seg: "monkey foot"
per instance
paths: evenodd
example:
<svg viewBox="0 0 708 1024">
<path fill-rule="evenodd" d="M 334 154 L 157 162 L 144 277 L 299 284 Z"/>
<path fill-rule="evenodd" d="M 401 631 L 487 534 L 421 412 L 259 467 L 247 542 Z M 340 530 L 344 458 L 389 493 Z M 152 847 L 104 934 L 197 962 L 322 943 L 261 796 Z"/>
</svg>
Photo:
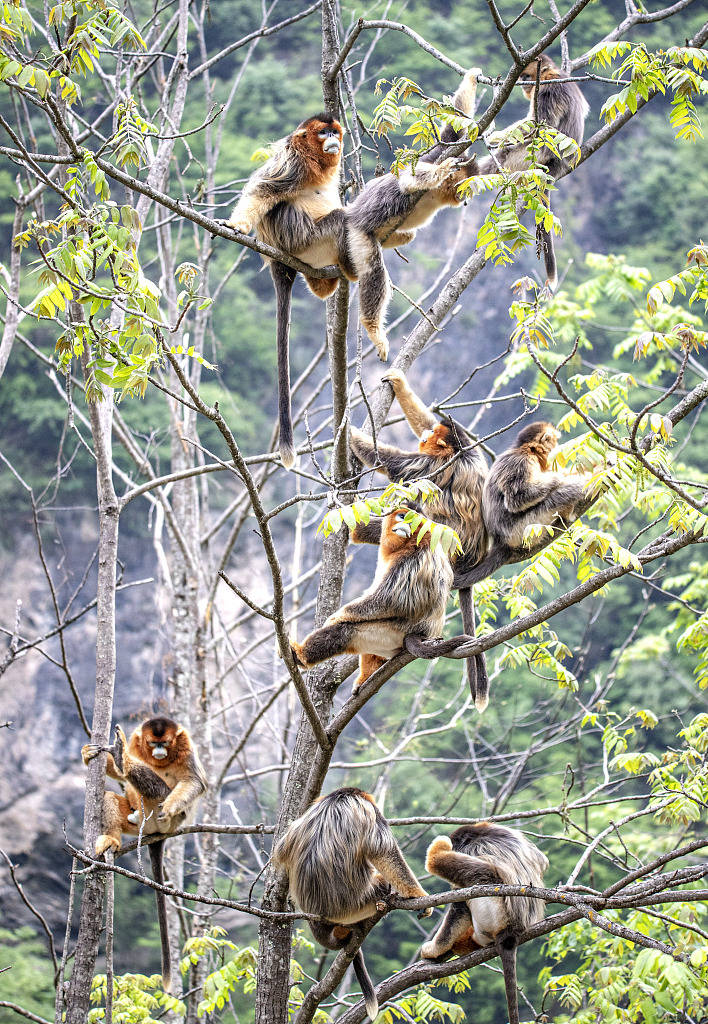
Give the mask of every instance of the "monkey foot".
<svg viewBox="0 0 708 1024">
<path fill-rule="evenodd" d="M 121 846 L 120 840 L 110 835 L 105 834 L 99 836 L 96 842 L 95 853 L 97 857 L 102 855 L 109 849 L 116 851 L 120 850 Z"/>
</svg>

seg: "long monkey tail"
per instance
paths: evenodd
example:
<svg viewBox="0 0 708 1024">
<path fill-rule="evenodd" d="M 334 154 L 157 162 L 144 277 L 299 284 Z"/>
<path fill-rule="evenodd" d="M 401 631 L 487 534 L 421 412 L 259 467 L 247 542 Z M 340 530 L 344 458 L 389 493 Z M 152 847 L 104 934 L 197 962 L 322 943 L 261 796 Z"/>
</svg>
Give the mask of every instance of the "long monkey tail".
<svg viewBox="0 0 708 1024">
<path fill-rule="evenodd" d="M 544 260 L 546 276 L 545 286 L 552 292 L 555 291 L 558 282 L 557 271 L 557 266 L 554 246 L 553 235 L 540 226 L 537 229 L 537 246 L 540 254 L 542 251 Z"/>
<path fill-rule="evenodd" d="M 518 994 L 516 970 L 516 952 L 517 944 L 514 936 L 509 935 L 501 939 L 501 957 L 505 986 L 509 1024 L 519 1024 L 518 999 Z"/>
<path fill-rule="evenodd" d="M 289 339 L 291 308 L 291 295 L 296 272 L 282 263 L 271 262 L 270 269 L 276 295 L 277 317 L 278 408 L 279 420 L 279 453 L 284 466 L 289 469 L 295 463 L 295 452 L 291 408 L 289 358 Z"/>
<path fill-rule="evenodd" d="M 371 1020 L 374 1021 L 378 1013 L 379 1008 L 375 988 L 366 968 L 363 956 L 360 948 L 356 953 L 352 962 L 355 974 L 359 983 L 367 1012 Z"/>
<path fill-rule="evenodd" d="M 165 896 L 161 891 L 155 890 L 161 945 L 162 975 L 162 985 L 165 992 L 169 992 L 171 985 L 171 960 Z M 149 850 L 154 881 L 160 885 L 164 885 L 163 862 L 164 839 L 149 844 Z"/>
<path fill-rule="evenodd" d="M 470 658 L 466 659 L 466 672 L 472 698 L 476 708 L 481 713 L 486 709 L 489 699 L 489 681 L 487 671 L 485 653 L 481 653 Z M 471 588 L 464 587 L 459 590 L 458 594 L 462 620 L 463 632 L 470 636 L 475 636 L 476 631 L 474 600 Z"/>
</svg>

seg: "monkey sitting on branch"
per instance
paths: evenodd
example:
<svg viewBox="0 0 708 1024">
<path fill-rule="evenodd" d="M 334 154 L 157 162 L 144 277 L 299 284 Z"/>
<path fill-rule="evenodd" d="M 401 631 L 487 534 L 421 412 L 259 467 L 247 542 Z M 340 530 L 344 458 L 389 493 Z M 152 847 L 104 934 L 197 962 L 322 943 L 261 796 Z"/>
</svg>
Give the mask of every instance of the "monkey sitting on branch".
<svg viewBox="0 0 708 1024">
<path fill-rule="evenodd" d="M 386 909 L 385 899 L 393 890 L 405 898 L 418 898 L 426 895 L 405 860 L 390 828 L 371 795 L 356 788 L 342 788 L 316 800 L 303 815 L 290 825 L 273 850 L 273 864 L 287 873 L 291 898 L 304 913 L 316 915 L 322 920 L 308 922 L 316 941 L 327 949 L 338 950 L 346 946 L 354 932 L 366 934 L 376 915 Z M 352 962 L 369 1016 L 373 1021 L 379 1011 L 374 987 L 365 965 L 362 952 L 358 949 Z M 429 917 L 432 908 L 426 908 L 420 916 Z"/>
<path fill-rule="evenodd" d="M 370 588 L 359 598 L 345 605 L 328 618 L 322 627 L 309 634 L 301 643 L 291 642 L 294 658 L 301 667 L 308 668 L 343 653 L 360 654 L 360 672 L 354 684 L 355 691 L 383 664 L 403 650 L 406 638 L 412 635 L 423 640 L 440 637 L 443 631 L 446 605 L 452 580 L 452 569 L 449 557 L 440 545 L 432 549 L 430 530 L 426 531 L 427 521 L 407 508 L 400 508 L 383 517 L 375 578 Z"/>
<path fill-rule="evenodd" d="M 103 832 L 97 839 L 95 853 L 100 857 L 107 849 L 120 850 L 122 834 L 140 835 L 168 834 L 193 820 L 198 799 L 207 789 L 206 776 L 188 731 L 173 720 L 163 717 L 156 717 L 145 721 L 135 729 L 128 741 L 121 727 L 116 725 L 116 737 L 112 748 L 89 743 L 82 747 L 82 758 L 85 765 L 102 752 L 108 752 L 106 774 L 124 785 L 124 796 L 107 790 L 104 796 L 102 819 Z M 171 987 L 171 970 L 169 941 L 164 893 L 155 890 L 162 951 L 162 981 L 165 992 Z M 163 864 L 164 839 L 148 844 L 155 882 L 164 885 Z"/>
<path fill-rule="evenodd" d="M 227 223 L 236 230 L 246 233 L 254 230 L 260 240 L 316 268 L 337 265 L 348 280 L 359 281 L 359 302 L 361 322 L 382 360 L 387 359 L 388 345 L 384 327 L 385 312 L 390 296 L 390 285 L 380 246 L 373 235 L 365 233 L 346 221 L 340 197 L 340 171 L 343 133 L 340 123 L 328 114 L 319 114 L 304 121 L 288 136 L 276 144 L 269 160 L 250 176 Z M 284 465 L 290 469 L 295 459 L 291 412 L 289 362 L 290 298 L 297 271 L 281 263 L 268 260 L 276 294 L 280 454 Z M 306 282 L 316 296 L 324 300 L 336 290 L 340 279 L 305 276 Z"/>
<path fill-rule="evenodd" d="M 524 95 L 530 101 L 527 117 L 504 130 L 505 135 L 523 125 L 527 126 L 527 137 L 531 136 L 534 128 L 527 123 L 533 121 L 550 127 L 581 144 L 583 139 L 585 120 L 589 112 L 589 106 L 575 82 L 560 82 L 562 72 L 547 54 L 542 54 L 526 66 L 521 75 Z M 489 156 L 479 161 L 479 174 L 493 174 L 499 167 L 511 171 L 522 171 L 528 168 L 529 141 L 502 145 Z M 537 229 L 539 248 L 543 253 L 546 272 L 546 285 L 551 291 L 557 286 L 557 268 L 552 234 L 539 225 Z M 558 155 L 546 145 L 534 156 L 555 180 L 572 166 L 573 161 Z"/>
<path fill-rule="evenodd" d="M 525 546 L 523 540 L 526 527 L 537 524 L 560 530 L 567 528 L 586 508 L 590 499 L 587 489 L 590 478 L 568 473 L 556 473 L 549 468 L 560 434 L 549 422 L 532 422 L 519 432 L 515 445 L 500 456 L 491 468 L 483 490 L 482 511 L 492 545 L 488 554 L 476 565 L 470 568 L 465 562 L 456 568 L 454 585 L 459 587 L 470 586 L 490 575 L 505 564 L 527 559 L 543 548 L 553 537 L 549 534 L 529 546 Z"/>
<path fill-rule="evenodd" d="M 450 837 L 440 836 L 433 840 L 427 852 L 426 869 L 460 890 L 475 885 L 511 885 L 541 887 L 548 860 L 544 854 L 518 831 L 494 823 L 483 822 L 458 828 Z M 505 983 L 509 1024 L 519 1024 L 516 972 L 516 950 L 519 936 L 533 924 L 543 919 L 545 904 L 539 899 L 519 896 L 477 897 L 449 905 L 442 924 L 432 939 L 422 946 L 421 954 L 424 959 L 445 959 L 449 954 L 464 955 L 478 948 L 499 944 Z"/>
<path fill-rule="evenodd" d="M 413 172 L 405 171 L 399 177 L 389 174 L 370 182 L 356 200 L 343 209 L 340 196 L 340 170 L 343 134 L 341 126 L 331 115 L 321 114 L 303 121 L 289 136 L 277 143 L 270 159 L 249 178 L 227 224 L 244 234 L 254 230 L 261 241 L 319 269 L 336 264 L 347 279 L 359 282 L 359 306 L 361 322 L 382 361 L 389 355 L 384 316 L 392 293 L 379 241 L 388 246 L 402 245 L 444 205 L 459 205 L 457 186 L 474 172 L 474 161 L 460 165 L 456 159 L 443 159 L 448 139 L 460 135 L 447 125 L 440 141 Z M 289 340 L 291 296 L 296 270 L 269 259 L 277 300 L 277 333 L 280 452 L 284 466 L 292 467 L 295 457 L 291 411 L 289 369 Z M 455 95 L 455 103 L 465 112 L 473 112 L 476 80 L 466 77 Z M 309 288 L 324 300 L 336 290 L 340 278 L 305 277 Z"/>
<path fill-rule="evenodd" d="M 376 447 L 371 437 L 352 427 L 350 431 L 350 446 L 355 455 L 367 466 L 376 468 L 394 482 L 427 478 L 437 485 L 439 491 L 426 505 L 426 513 L 437 522 L 450 526 L 459 535 L 465 567 L 474 565 L 486 555 L 489 543 L 482 512 L 482 493 L 488 470 L 486 459 L 475 441 L 460 424 L 448 416 L 436 417 L 411 388 L 403 372 L 392 368 L 381 378 L 390 384 L 409 425 L 419 439 L 418 452 L 408 452 L 377 441 Z M 475 706 L 481 712 L 487 707 L 489 686 L 484 653 L 466 660 L 468 681 Z M 458 593 L 464 633 L 471 637 L 475 636 L 475 618 L 473 596 L 469 588 L 463 587 Z M 371 520 L 367 525 L 358 524 L 352 533 L 353 542 L 378 543 L 381 527 L 380 521 Z"/>
</svg>

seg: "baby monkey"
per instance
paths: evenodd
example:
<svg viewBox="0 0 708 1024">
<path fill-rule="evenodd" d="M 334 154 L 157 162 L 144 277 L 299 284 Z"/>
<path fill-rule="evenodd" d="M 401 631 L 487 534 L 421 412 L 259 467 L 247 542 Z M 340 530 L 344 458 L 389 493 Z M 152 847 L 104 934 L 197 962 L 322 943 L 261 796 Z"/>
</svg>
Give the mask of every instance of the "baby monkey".
<svg viewBox="0 0 708 1024">
<path fill-rule="evenodd" d="M 168 834 L 193 820 L 197 801 L 207 788 L 207 779 L 188 731 L 173 720 L 161 716 L 147 720 L 135 729 L 128 741 L 121 727 L 116 725 L 116 736 L 113 746 L 109 748 L 89 743 L 82 747 L 82 759 L 86 765 L 101 752 L 108 752 L 106 774 L 124 785 L 124 796 L 108 791 L 104 795 L 102 822 L 103 833 L 97 839 L 95 853 L 100 857 L 107 849 L 120 850 L 122 834 L 137 835 L 141 832 L 146 835 Z M 167 991 L 171 985 L 171 965 L 164 892 L 155 891 L 161 939 L 163 988 Z M 164 885 L 163 862 L 164 839 L 148 844 L 155 882 Z"/>
<path fill-rule="evenodd" d="M 418 898 L 426 895 L 405 860 L 390 828 L 371 795 L 357 788 L 342 788 L 316 800 L 301 817 L 294 821 L 277 843 L 273 851 L 273 863 L 287 873 L 291 898 L 304 913 L 316 915 L 322 920 L 308 922 L 316 941 L 327 949 L 338 950 L 346 946 L 354 929 L 387 908 L 385 898 L 394 891 L 405 898 Z M 373 1021 L 378 1012 L 379 1003 L 360 948 L 352 961 L 369 1016 Z M 428 907 L 421 915 L 427 917 L 431 911 Z"/>
<path fill-rule="evenodd" d="M 440 545 L 432 551 L 429 532 L 421 535 L 424 520 L 414 529 L 409 521 L 410 509 L 401 508 L 386 515 L 383 520 L 375 578 L 370 588 L 359 598 L 345 605 L 327 619 L 322 627 L 309 634 L 302 643 L 291 643 L 294 657 L 300 666 L 307 668 L 346 652 L 360 655 L 360 673 L 354 684 L 355 690 L 389 659 L 401 652 L 406 637 L 410 635 L 431 639 L 442 635 L 447 601 L 452 580 L 452 570 L 449 558 Z"/>
<path fill-rule="evenodd" d="M 432 841 L 427 853 L 426 866 L 428 871 L 446 880 L 455 888 L 465 888 L 475 885 L 512 885 L 541 887 L 548 861 L 544 854 L 518 831 L 489 821 L 460 827 L 449 837 L 441 836 Z M 422 946 L 421 954 L 424 959 L 443 959 L 450 954 L 464 955 L 476 949 L 499 943 L 506 990 L 509 1024 L 519 1024 L 516 972 L 516 951 L 518 937 L 533 924 L 543 919 L 545 904 L 540 899 L 517 896 L 495 896 L 477 898 L 449 905 L 442 924 L 432 939 Z"/>
<path fill-rule="evenodd" d="M 463 566 L 455 575 L 455 586 L 469 586 L 485 578 L 505 564 L 529 557 L 536 552 L 533 547 L 525 547 L 523 541 L 525 529 L 535 523 L 561 530 L 567 527 L 577 518 L 587 496 L 588 478 L 568 473 L 557 473 L 548 468 L 561 434 L 549 422 L 532 422 L 519 432 L 515 445 L 500 456 L 491 468 L 483 490 L 482 507 L 486 527 L 492 542 L 491 551 L 471 570 Z"/>
</svg>

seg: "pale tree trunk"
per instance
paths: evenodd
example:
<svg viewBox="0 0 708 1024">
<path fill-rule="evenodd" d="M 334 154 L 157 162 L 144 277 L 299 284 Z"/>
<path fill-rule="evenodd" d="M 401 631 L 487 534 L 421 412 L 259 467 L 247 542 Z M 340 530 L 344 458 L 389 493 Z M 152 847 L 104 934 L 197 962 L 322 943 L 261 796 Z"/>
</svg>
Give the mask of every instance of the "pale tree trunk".
<svg viewBox="0 0 708 1024">
<path fill-rule="evenodd" d="M 98 548 L 96 664 L 96 683 L 91 735 L 92 743 L 108 745 L 112 717 L 116 659 L 115 628 L 115 597 L 119 518 L 119 505 L 112 479 L 112 433 L 113 395 L 111 389 L 106 389 L 103 401 L 89 405 L 94 454 L 96 459 L 99 537 Z M 99 946 L 101 931 L 105 874 L 100 870 L 85 876 L 76 949 L 66 1005 L 66 1024 L 84 1024 L 89 1006 L 89 997 Z M 84 815 L 84 849 L 92 855 L 100 829 L 105 778 L 106 755 L 102 755 L 90 761 L 87 778 Z M 83 316 L 82 306 L 71 303 L 72 322 L 79 322 Z"/>
</svg>

